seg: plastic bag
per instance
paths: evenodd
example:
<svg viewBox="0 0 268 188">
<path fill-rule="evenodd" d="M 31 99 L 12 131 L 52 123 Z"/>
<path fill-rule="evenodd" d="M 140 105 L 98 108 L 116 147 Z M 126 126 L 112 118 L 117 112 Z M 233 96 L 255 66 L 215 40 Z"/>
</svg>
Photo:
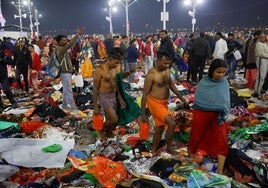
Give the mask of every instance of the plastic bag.
<svg viewBox="0 0 268 188">
<path fill-rule="evenodd" d="M 98 155 L 101 156 L 108 158 L 112 160 L 114 159 L 122 153 L 124 152 L 124 148 L 123 147 L 119 142 L 111 140 L 107 141 L 104 141 L 102 142 L 97 150 Z"/>
<path fill-rule="evenodd" d="M 239 50 L 237 50 L 233 52 L 233 54 L 235 58 L 235 60 L 239 60 L 242 59 L 242 56 Z"/>
<path fill-rule="evenodd" d="M 145 140 L 149 137 L 149 134 L 150 130 L 149 125 L 145 122 L 141 122 L 140 127 L 139 133 L 140 139 Z"/>
<path fill-rule="evenodd" d="M 104 116 L 101 114 L 97 115 L 93 115 L 93 121 L 92 128 L 96 130 L 102 130 L 103 128 L 104 120 Z"/>
<path fill-rule="evenodd" d="M 199 170 L 193 170 L 187 180 L 187 187 L 195 188 L 210 187 L 229 188 L 231 188 L 231 178 L 229 178 L 225 176 L 213 173 L 209 173 L 203 172 Z"/>
<path fill-rule="evenodd" d="M 83 76 L 79 74 L 80 75 L 74 75 L 75 86 L 78 87 L 83 87 L 84 85 Z"/>
</svg>

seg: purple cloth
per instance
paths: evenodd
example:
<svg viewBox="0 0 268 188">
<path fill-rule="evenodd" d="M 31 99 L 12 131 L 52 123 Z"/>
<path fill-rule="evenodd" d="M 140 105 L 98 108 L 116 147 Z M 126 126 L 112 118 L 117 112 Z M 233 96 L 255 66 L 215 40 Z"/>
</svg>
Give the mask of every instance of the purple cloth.
<svg viewBox="0 0 268 188">
<path fill-rule="evenodd" d="M 109 93 L 99 92 L 99 101 L 100 105 L 103 110 L 110 108 L 116 109 L 116 97 L 115 92 L 113 93 Z"/>
</svg>

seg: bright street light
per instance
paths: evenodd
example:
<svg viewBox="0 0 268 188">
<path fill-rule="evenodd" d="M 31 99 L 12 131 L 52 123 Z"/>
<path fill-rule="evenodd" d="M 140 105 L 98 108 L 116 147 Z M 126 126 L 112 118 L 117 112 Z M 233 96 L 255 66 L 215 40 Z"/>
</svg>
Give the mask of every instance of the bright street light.
<svg viewBox="0 0 268 188">
<path fill-rule="evenodd" d="M 169 12 L 166 11 L 166 4 L 171 0 L 162 0 L 163 1 L 163 11 L 161 13 L 161 21 L 163 21 L 163 29 L 166 30 L 166 21 L 169 21 Z M 162 1 L 160 0 L 155 0 L 158 2 Z"/>
<path fill-rule="evenodd" d="M 196 8 L 198 4 L 202 4 L 203 2 L 203 0 L 184 0 L 184 5 L 188 6 L 192 6 L 192 10 L 187 13 L 192 17 L 192 32 L 193 34 L 195 30 L 196 18 L 195 16 L 196 12 Z"/>
<path fill-rule="evenodd" d="M 118 0 L 118 2 L 119 2 L 125 7 L 126 19 L 126 35 L 129 36 L 130 31 L 130 27 L 128 15 L 128 8 L 136 2 L 138 1 L 136 0 Z"/>
<path fill-rule="evenodd" d="M 116 11 L 116 7 L 112 6 L 114 5 L 114 0 L 107 0 L 108 2 L 109 9 L 105 8 L 105 11 L 107 11 L 109 15 L 110 16 L 106 16 L 106 20 L 109 21 L 110 29 L 110 34 L 113 35 L 113 31 L 112 18 L 112 11 Z"/>
</svg>

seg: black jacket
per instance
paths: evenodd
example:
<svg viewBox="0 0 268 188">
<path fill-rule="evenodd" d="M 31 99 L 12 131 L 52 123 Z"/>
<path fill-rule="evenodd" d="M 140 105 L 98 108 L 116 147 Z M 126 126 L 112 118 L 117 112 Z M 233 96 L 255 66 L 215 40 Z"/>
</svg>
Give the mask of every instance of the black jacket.
<svg viewBox="0 0 268 188">
<path fill-rule="evenodd" d="M 195 39 L 193 42 L 191 49 L 192 54 L 196 56 L 196 55 L 199 56 L 206 56 L 204 57 L 208 58 L 210 54 L 210 46 L 208 41 L 203 37 L 198 37 L 200 38 Z"/>
<path fill-rule="evenodd" d="M 168 52 L 172 58 L 174 62 L 175 58 L 175 52 L 174 48 L 173 43 L 169 37 L 167 37 L 162 39 L 161 38 L 161 43 L 159 49 L 159 51 L 168 51 Z"/>
<path fill-rule="evenodd" d="M 11 65 L 14 66 L 14 60 L 10 57 L 6 55 L 3 51 L 0 51 L 0 80 L 1 80 L 8 77 L 7 70 L 7 65 Z"/>
<path fill-rule="evenodd" d="M 15 48 L 14 53 L 14 59 L 16 67 L 23 68 L 25 68 L 29 66 L 31 67 L 32 65 L 32 61 L 31 54 L 28 48 L 26 47 L 24 47 L 20 50 L 19 48 Z"/>
<path fill-rule="evenodd" d="M 238 50 L 239 50 L 243 47 L 242 46 L 237 40 L 229 40 L 227 41 L 228 51 L 226 53 L 226 58 L 229 59 L 234 59 L 234 57 L 233 53 L 235 48 Z"/>
</svg>

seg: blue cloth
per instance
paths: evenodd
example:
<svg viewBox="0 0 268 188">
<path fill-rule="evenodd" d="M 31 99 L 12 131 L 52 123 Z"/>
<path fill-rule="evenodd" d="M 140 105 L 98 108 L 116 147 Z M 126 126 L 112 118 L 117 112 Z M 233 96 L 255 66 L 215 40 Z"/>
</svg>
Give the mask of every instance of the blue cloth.
<svg viewBox="0 0 268 188">
<path fill-rule="evenodd" d="M 134 45 L 132 45 L 128 47 L 127 52 L 127 60 L 129 63 L 136 62 L 137 62 L 137 60 L 139 56 L 139 52 L 136 46 Z"/>
<path fill-rule="evenodd" d="M 225 122 L 227 118 L 227 116 L 230 110 L 230 97 L 229 84 L 226 78 L 224 78 L 220 80 L 215 80 L 209 77 L 204 77 L 198 84 L 195 94 L 193 108 L 204 111 L 214 111 L 219 112 L 219 119 L 218 117 L 219 124 L 221 124 Z"/>
<path fill-rule="evenodd" d="M 80 159 L 87 159 L 88 157 L 86 154 L 79 150 L 73 149 L 71 149 L 68 154 L 68 156 L 73 156 Z"/>
</svg>

